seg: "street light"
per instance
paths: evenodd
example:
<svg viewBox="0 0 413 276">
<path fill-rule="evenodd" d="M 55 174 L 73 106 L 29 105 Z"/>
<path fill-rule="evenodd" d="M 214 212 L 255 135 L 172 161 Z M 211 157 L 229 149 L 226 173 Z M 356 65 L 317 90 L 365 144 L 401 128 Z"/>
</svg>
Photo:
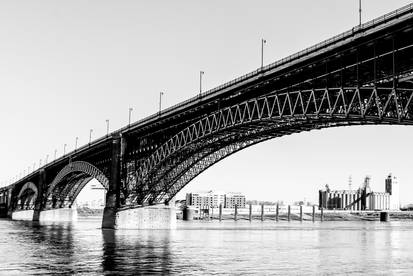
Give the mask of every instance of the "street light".
<svg viewBox="0 0 413 276">
<path fill-rule="evenodd" d="M 90 145 L 91 141 L 93 129 L 90 129 L 89 134 L 89 143 Z"/>
<path fill-rule="evenodd" d="M 263 62 L 264 56 L 264 44 L 266 44 L 266 40 L 265 39 L 261 39 L 261 70 L 263 67 L 263 63 L 264 61 Z"/>
<path fill-rule="evenodd" d="M 75 139 L 75 152 L 77 150 L 78 138 L 77 136 Z"/>
<path fill-rule="evenodd" d="M 57 154 L 57 149 L 55 149 L 54 152 L 54 160 L 56 160 Z"/>
<path fill-rule="evenodd" d="M 360 0 L 359 1 L 359 26 L 361 26 L 362 22 L 362 16 L 361 18 L 362 11 L 362 7 L 361 9 L 362 5 L 362 1 Z"/>
<path fill-rule="evenodd" d="M 130 126 L 131 122 L 131 114 L 133 110 L 134 109 L 130 107 L 129 110 L 129 117 L 128 126 Z"/>
<path fill-rule="evenodd" d="M 109 119 L 106 119 L 107 133 L 107 137 L 109 133 Z"/>
<path fill-rule="evenodd" d="M 164 94 L 164 92 L 160 92 L 159 97 L 159 113 L 161 113 L 162 105 L 162 97 Z"/>
<path fill-rule="evenodd" d="M 64 144 L 63 157 L 66 153 L 66 148 L 67 144 Z"/>
<path fill-rule="evenodd" d="M 200 71 L 200 92 L 199 92 L 201 96 L 202 90 L 202 76 L 204 75 L 204 71 Z"/>
<path fill-rule="evenodd" d="M 45 161 L 45 166 L 47 164 L 49 155 L 47 153 Z"/>
</svg>

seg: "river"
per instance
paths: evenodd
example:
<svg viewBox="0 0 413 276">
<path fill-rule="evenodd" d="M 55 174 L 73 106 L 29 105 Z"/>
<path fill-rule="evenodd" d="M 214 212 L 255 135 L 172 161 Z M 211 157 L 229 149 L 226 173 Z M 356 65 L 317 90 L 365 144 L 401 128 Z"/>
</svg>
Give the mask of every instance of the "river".
<svg viewBox="0 0 413 276">
<path fill-rule="evenodd" d="M 191 275 L 323 275 L 328 274 L 375 275 L 391 274 L 404 275 L 413 275 L 413 222 L 395 221 L 387 223 L 373 222 L 258 222 L 239 221 L 187 222 L 178 221 L 178 229 L 174 230 L 139 231 L 123 230 L 113 231 L 100 229 L 100 219 L 82 219 L 75 223 L 38 225 L 28 222 L 0 220 L 0 275 L 68 275 L 72 274 L 89 275 L 142 275 L 155 274 L 166 275 L 170 274 Z"/>
</svg>

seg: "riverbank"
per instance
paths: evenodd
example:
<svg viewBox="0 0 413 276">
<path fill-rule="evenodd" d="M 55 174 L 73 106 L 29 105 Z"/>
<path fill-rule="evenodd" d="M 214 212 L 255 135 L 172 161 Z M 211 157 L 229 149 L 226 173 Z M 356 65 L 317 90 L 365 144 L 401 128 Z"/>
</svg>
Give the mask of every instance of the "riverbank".
<svg viewBox="0 0 413 276">
<path fill-rule="evenodd" d="M 81 207 L 83 208 L 77 208 L 78 214 L 78 216 L 84 217 L 95 216 L 103 216 L 103 209 L 93 209 L 85 207 Z"/>
</svg>

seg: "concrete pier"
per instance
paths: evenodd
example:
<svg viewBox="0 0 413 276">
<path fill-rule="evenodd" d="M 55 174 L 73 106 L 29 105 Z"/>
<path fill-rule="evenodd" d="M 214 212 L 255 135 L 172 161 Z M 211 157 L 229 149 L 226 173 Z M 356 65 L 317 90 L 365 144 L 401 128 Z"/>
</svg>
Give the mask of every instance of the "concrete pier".
<svg viewBox="0 0 413 276">
<path fill-rule="evenodd" d="M 115 229 L 176 229 L 176 213 L 175 208 L 170 206 L 164 205 L 154 205 L 123 210 L 119 210 L 115 215 Z"/>
<path fill-rule="evenodd" d="M 20 211 L 16 211 L 12 212 L 11 216 L 12 220 L 19 220 L 28 221 L 32 221 L 33 219 L 34 210 L 18 210 Z"/>
<path fill-rule="evenodd" d="M 78 216 L 77 209 L 73 208 L 58 208 L 60 209 L 55 209 L 40 211 L 38 219 L 35 210 L 21 210 L 12 212 L 12 216 L 11 216 L 13 220 L 35 221 L 44 222 L 65 222 L 76 221 Z"/>
<path fill-rule="evenodd" d="M 287 220 L 290 221 L 291 215 L 291 208 L 289 204 L 288 206 L 288 211 L 287 216 Z"/>
<path fill-rule="evenodd" d="M 235 204 L 234 215 L 234 220 L 237 221 L 238 210 L 238 206 L 236 205 Z"/>
<path fill-rule="evenodd" d="M 261 204 L 261 221 L 264 221 L 264 204 Z"/>
<path fill-rule="evenodd" d="M 65 222 L 76 221 L 78 217 L 77 209 L 75 208 L 57 208 L 59 209 L 54 209 L 42 211 L 40 211 L 39 217 L 39 221 L 42 222 Z"/>
<path fill-rule="evenodd" d="M 195 210 L 187 206 L 183 209 L 183 220 L 188 221 L 192 221 L 194 217 Z"/>
<path fill-rule="evenodd" d="M 380 221 L 382 222 L 386 222 L 390 221 L 389 212 L 380 212 Z"/>
</svg>

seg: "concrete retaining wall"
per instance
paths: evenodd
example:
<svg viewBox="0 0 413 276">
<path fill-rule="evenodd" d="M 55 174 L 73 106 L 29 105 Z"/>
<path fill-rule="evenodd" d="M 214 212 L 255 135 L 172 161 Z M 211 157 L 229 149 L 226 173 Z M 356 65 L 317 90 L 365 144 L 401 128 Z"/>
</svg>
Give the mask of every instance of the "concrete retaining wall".
<svg viewBox="0 0 413 276">
<path fill-rule="evenodd" d="M 135 208 L 133 209 L 121 210 L 116 213 L 116 217 L 115 228 L 118 229 L 176 229 L 176 212 L 174 207 L 163 205 L 157 205 L 155 206 L 150 206 Z"/>
<path fill-rule="evenodd" d="M 51 222 L 61 222 L 76 221 L 78 216 L 76 208 L 58 208 L 60 209 L 56 209 L 41 211 L 40 213 L 39 220 L 40 222 L 44 221 Z"/>
<path fill-rule="evenodd" d="M 13 220 L 17 220 L 32 221 L 33 219 L 34 210 L 19 210 L 21 211 L 16 211 L 12 212 L 12 218 Z"/>
</svg>

